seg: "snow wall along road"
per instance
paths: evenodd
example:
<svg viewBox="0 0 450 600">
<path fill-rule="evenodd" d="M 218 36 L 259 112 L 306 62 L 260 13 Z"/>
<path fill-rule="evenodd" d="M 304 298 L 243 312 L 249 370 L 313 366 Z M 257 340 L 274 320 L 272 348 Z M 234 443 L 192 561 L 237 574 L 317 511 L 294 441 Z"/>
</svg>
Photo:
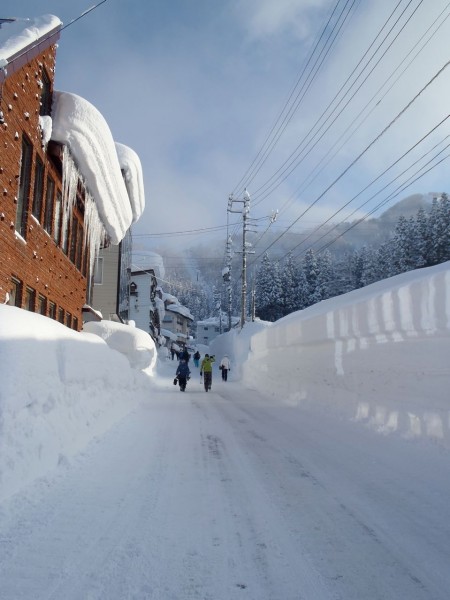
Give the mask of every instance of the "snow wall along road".
<svg viewBox="0 0 450 600">
<path fill-rule="evenodd" d="M 248 386 L 261 390 L 278 402 L 342 415 L 361 422 L 385 434 L 396 433 L 409 438 L 431 437 L 450 448 L 450 262 L 438 266 L 406 273 L 335 298 L 330 299 L 286 317 L 251 338 L 251 350 L 248 361 L 243 365 L 243 380 Z"/>
</svg>

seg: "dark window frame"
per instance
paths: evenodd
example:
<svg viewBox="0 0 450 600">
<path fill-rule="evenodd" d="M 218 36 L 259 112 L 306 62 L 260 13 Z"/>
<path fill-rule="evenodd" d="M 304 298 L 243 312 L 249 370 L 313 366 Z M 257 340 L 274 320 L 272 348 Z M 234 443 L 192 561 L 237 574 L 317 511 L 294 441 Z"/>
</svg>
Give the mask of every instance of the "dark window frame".
<svg viewBox="0 0 450 600">
<path fill-rule="evenodd" d="M 19 188 L 18 191 L 16 211 L 16 220 L 15 229 L 25 240 L 26 236 L 27 217 L 31 184 L 31 169 L 33 153 L 33 145 L 26 135 L 22 135 L 22 150 L 20 168 Z"/>
<path fill-rule="evenodd" d="M 36 290 L 28 286 L 26 286 L 25 293 L 25 309 L 31 312 L 36 312 Z"/>
<path fill-rule="evenodd" d="M 37 220 L 41 223 L 42 221 L 42 212 L 44 196 L 44 188 L 45 168 L 44 164 L 39 155 L 36 155 L 35 166 L 34 188 L 33 195 L 32 213 Z"/>
<path fill-rule="evenodd" d="M 52 234 L 54 215 L 54 210 L 55 188 L 55 183 L 52 177 L 47 176 L 47 182 L 46 195 L 44 217 L 44 228 L 51 236 Z"/>
<path fill-rule="evenodd" d="M 40 101 L 40 116 L 51 116 L 52 100 L 51 80 L 44 68 L 43 70 L 41 79 L 42 83 L 42 89 Z"/>
</svg>

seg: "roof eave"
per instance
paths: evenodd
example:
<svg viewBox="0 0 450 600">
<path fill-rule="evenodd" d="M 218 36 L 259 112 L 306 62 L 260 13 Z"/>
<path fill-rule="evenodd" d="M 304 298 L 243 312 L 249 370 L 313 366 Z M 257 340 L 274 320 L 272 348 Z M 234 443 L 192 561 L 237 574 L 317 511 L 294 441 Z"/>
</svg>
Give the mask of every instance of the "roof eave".
<svg viewBox="0 0 450 600">
<path fill-rule="evenodd" d="M 49 47 L 57 42 L 60 37 L 61 25 L 59 25 L 47 33 L 40 39 L 23 48 L 8 58 L 8 63 L 4 68 L 0 69 L 0 85 L 4 82 L 6 78 L 18 71 L 44 51 Z"/>
</svg>

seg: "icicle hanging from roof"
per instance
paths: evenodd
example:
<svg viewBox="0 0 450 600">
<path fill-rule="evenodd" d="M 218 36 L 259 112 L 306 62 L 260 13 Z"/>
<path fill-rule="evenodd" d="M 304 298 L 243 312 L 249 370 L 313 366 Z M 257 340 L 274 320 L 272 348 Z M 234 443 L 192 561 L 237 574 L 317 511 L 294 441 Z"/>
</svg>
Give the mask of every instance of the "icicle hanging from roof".
<svg viewBox="0 0 450 600">
<path fill-rule="evenodd" d="M 68 231 L 69 223 L 72 217 L 73 209 L 76 203 L 78 183 L 80 176 L 77 168 L 72 158 L 69 150 L 67 146 L 63 144 L 62 157 L 62 182 L 63 200 L 62 223 L 62 245 L 65 247 Z"/>
<path fill-rule="evenodd" d="M 102 240 L 106 237 L 106 232 L 100 218 L 96 204 L 91 194 L 86 190 L 85 200 L 84 229 L 84 245 L 89 247 L 90 261 L 89 273 L 93 273 L 94 262 L 96 257 L 98 254 Z"/>
</svg>

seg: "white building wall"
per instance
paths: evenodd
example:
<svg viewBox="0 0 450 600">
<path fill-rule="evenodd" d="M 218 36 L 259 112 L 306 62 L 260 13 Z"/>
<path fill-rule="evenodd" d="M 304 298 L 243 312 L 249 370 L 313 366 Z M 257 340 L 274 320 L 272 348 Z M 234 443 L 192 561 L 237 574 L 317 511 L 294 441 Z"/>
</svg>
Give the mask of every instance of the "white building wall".
<svg viewBox="0 0 450 600">
<path fill-rule="evenodd" d="M 129 318 L 135 321 L 136 327 L 150 333 L 150 309 L 152 308 L 150 299 L 151 283 L 151 276 L 148 274 L 135 274 L 131 273 L 131 283 L 135 283 L 137 287 L 138 296 L 130 295 Z"/>
</svg>

